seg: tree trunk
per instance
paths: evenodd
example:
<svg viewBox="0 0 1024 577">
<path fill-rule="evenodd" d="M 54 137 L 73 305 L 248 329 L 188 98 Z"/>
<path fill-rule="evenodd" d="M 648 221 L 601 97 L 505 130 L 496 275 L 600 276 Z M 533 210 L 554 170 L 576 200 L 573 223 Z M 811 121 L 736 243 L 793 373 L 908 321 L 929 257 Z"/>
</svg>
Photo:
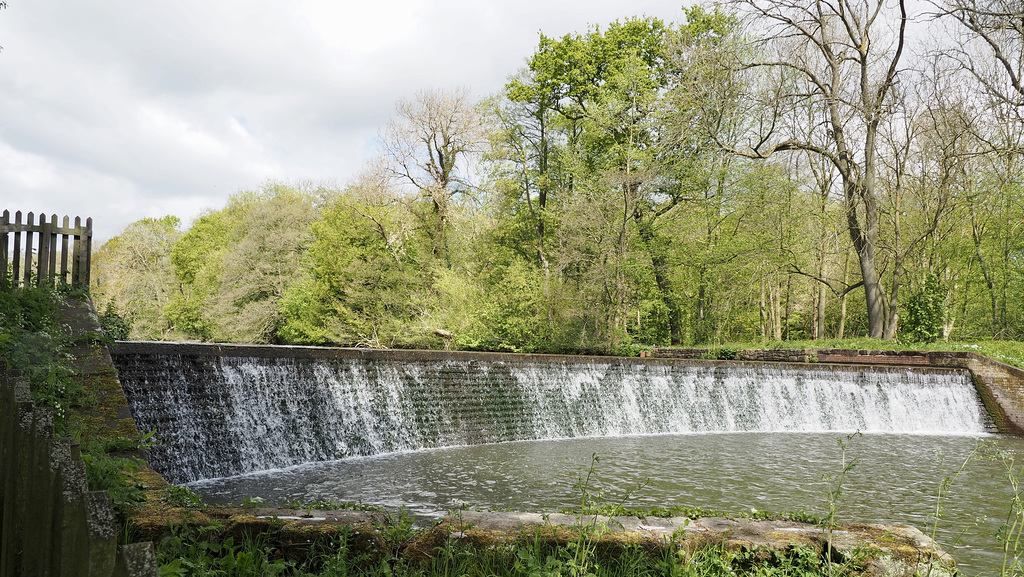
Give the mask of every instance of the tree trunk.
<svg viewBox="0 0 1024 577">
<path fill-rule="evenodd" d="M 841 303 L 840 318 L 837 333 L 837 339 L 843 340 L 845 336 L 845 326 L 847 310 L 847 303 L 848 293 L 844 292 L 841 298 Z M 849 264 L 849 250 L 845 254 L 843 270 L 843 285 L 846 286 L 848 282 Z"/>
</svg>

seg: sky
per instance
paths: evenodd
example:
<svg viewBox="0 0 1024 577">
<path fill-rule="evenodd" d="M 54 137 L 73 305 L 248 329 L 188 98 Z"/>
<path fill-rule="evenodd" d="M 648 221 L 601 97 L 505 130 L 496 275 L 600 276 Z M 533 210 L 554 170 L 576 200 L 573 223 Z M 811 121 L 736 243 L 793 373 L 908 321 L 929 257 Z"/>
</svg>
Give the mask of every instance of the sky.
<svg viewBox="0 0 1024 577">
<path fill-rule="evenodd" d="M 94 218 L 94 237 L 102 243 L 140 218 L 176 215 L 186 228 L 202 211 L 220 209 L 234 192 L 257 189 L 263 182 L 322 182 L 343 185 L 353 179 L 376 153 L 378 130 L 391 118 L 396 101 L 428 89 L 469 89 L 476 99 L 497 93 L 535 50 L 540 33 L 557 37 L 632 16 L 655 16 L 671 22 L 682 20 L 681 0 L 370 0 L 354 1 L 185 0 L 162 2 L 147 0 L 10 0 L 0 19 L 0 209 Z"/>
</svg>

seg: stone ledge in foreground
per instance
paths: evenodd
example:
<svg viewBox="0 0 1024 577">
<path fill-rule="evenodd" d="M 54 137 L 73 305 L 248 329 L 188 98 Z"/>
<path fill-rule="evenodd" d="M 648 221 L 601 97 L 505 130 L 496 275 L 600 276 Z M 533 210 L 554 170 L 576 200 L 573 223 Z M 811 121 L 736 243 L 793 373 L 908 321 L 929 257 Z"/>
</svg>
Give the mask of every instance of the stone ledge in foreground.
<svg viewBox="0 0 1024 577">
<path fill-rule="evenodd" d="M 580 524 L 597 527 L 597 546 L 602 554 L 615 555 L 620 548 L 639 546 L 654 552 L 668 546 L 694 551 L 702 547 L 720 545 L 731 551 L 774 551 L 784 554 L 796 547 L 809 547 L 825 558 L 828 542 L 832 545 L 832 561 L 841 564 L 857 556 L 861 569 L 853 573 L 867 577 L 910 577 L 927 574 L 933 577 L 951 577 L 956 575 L 956 562 L 931 539 L 916 528 L 902 525 L 844 524 L 829 532 L 818 525 L 781 520 L 767 521 L 715 517 L 697 518 L 616 517 L 510 512 L 480 512 L 464 511 L 444 518 L 403 545 L 407 553 L 420 558 L 431 557 L 437 548 L 454 539 L 478 548 L 537 539 L 561 545 L 576 537 Z M 293 558 L 300 558 L 320 536 L 329 537 L 350 529 L 354 538 L 350 545 L 359 550 L 371 550 L 384 545 L 379 529 L 394 521 L 395 517 L 381 512 L 264 508 L 211 508 L 189 519 L 194 523 L 204 524 L 216 519 L 222 523 L 226 533 L 236 535 L 265 533 Z M 160 515 L 164 523 L 152 518 L 149 527 L 139 526 L 147 538 L 157 540 L 168 530 L 166 521 L 178 515 Z"/>
<path fill-rule="evenodd" d="M 788 521 L 766 521 L 712 517 L 693 519 L 683 517 L 657 518 L 586 516 L 581 519 L 575 516 L 560 514 L 544 515 L 532 513 L 488 513 L 466 512 L 454 517 L 448 516 L 437 530 L 452 531 L 451 535 L 483 545 L 489 542 L 515 540 L 526 534 L 532 535 L 551 530 L 549 536 L 556 541 L 571 538 L 573 528 L 581 523 L 608 529 L 601 536 L 601 543 L 624 545 L 633 544 L 663 545 L 670 542 L 692 550 L 702 545 L 723 544 L 727 550 L 770 550 L 785 552 L 797 546 L 809 546 L 823 555 L 827 544 L 831 540 L 833 561 L 841 563 L 857 554 L 868 552 L 862 575 L 876 577 L 907 577 L 928 573 L 934 577 L 955 575 L 955 561 L 930 538 L 916 528 L 902 525 L 856 524 L 843 525 L 829 532 L 817 525 Z M 565 528 L 561 535 L 558 528 Z"/>
</svg>

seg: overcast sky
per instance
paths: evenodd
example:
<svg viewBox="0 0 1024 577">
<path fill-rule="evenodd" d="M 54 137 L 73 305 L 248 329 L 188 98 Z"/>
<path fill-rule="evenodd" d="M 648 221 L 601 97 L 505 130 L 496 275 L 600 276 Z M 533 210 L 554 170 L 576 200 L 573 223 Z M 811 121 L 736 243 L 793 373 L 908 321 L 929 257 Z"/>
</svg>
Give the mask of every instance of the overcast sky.
<svg viewBox="0 0 1024 577">
<path fill-rule="evenodd" d="M 182 0 L 172 2 L 145 0 L 10 0 L 0 15 L 0 208 L 93 217 L 98 240 L 110 238 L 136 219 L 174 214 L 187 225 L 204 209 L 220 209 L 233 192 L 257 187 L 268 179 L 287 182 L 328 180 L 344 185 L 374 155 L 378 128 L 391 117 L 395 101 L 423 89 L 467 88 L 478 98 L 496 93 L 536 48 L 539 30 L 553 37 L 638 14 L 680 21 L 682 0 L 375 0 L 352 1 Z"/>
</svg>

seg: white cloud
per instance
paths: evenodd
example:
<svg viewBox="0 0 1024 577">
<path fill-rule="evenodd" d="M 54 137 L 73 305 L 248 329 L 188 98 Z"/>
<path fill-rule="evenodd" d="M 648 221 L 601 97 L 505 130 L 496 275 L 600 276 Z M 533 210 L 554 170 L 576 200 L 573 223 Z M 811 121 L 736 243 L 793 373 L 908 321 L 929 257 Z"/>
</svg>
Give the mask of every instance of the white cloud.
<svg viewBox="0 0 1024 577">
<path fill-rule="evenodd" d="M 376 2 L 309 0 L 287 3 L 264 0 L 184 0 L 177 2 L 36 0 L 13 2 L 0 15 L 0 178 L 0 209 L 49 211 L 94 217 L 99 237 L 109 238 L 135 219 L 175 214 L 187 223 L 204 209 L 222 207 L 230 193 L 259 186 L 265 179 L 348 181 L 374 154 L 377 129 L 388 121 L 396 100 L 426 88 L 469 87 L 479 98 L 498 91 L 534 50 L 539 30 L 554 37 L 641 13 L 676 20 L 680 6 L 664 2 L 528 0 L 513 3 L 472 0 L 380 0 Z"/>
</svg>

